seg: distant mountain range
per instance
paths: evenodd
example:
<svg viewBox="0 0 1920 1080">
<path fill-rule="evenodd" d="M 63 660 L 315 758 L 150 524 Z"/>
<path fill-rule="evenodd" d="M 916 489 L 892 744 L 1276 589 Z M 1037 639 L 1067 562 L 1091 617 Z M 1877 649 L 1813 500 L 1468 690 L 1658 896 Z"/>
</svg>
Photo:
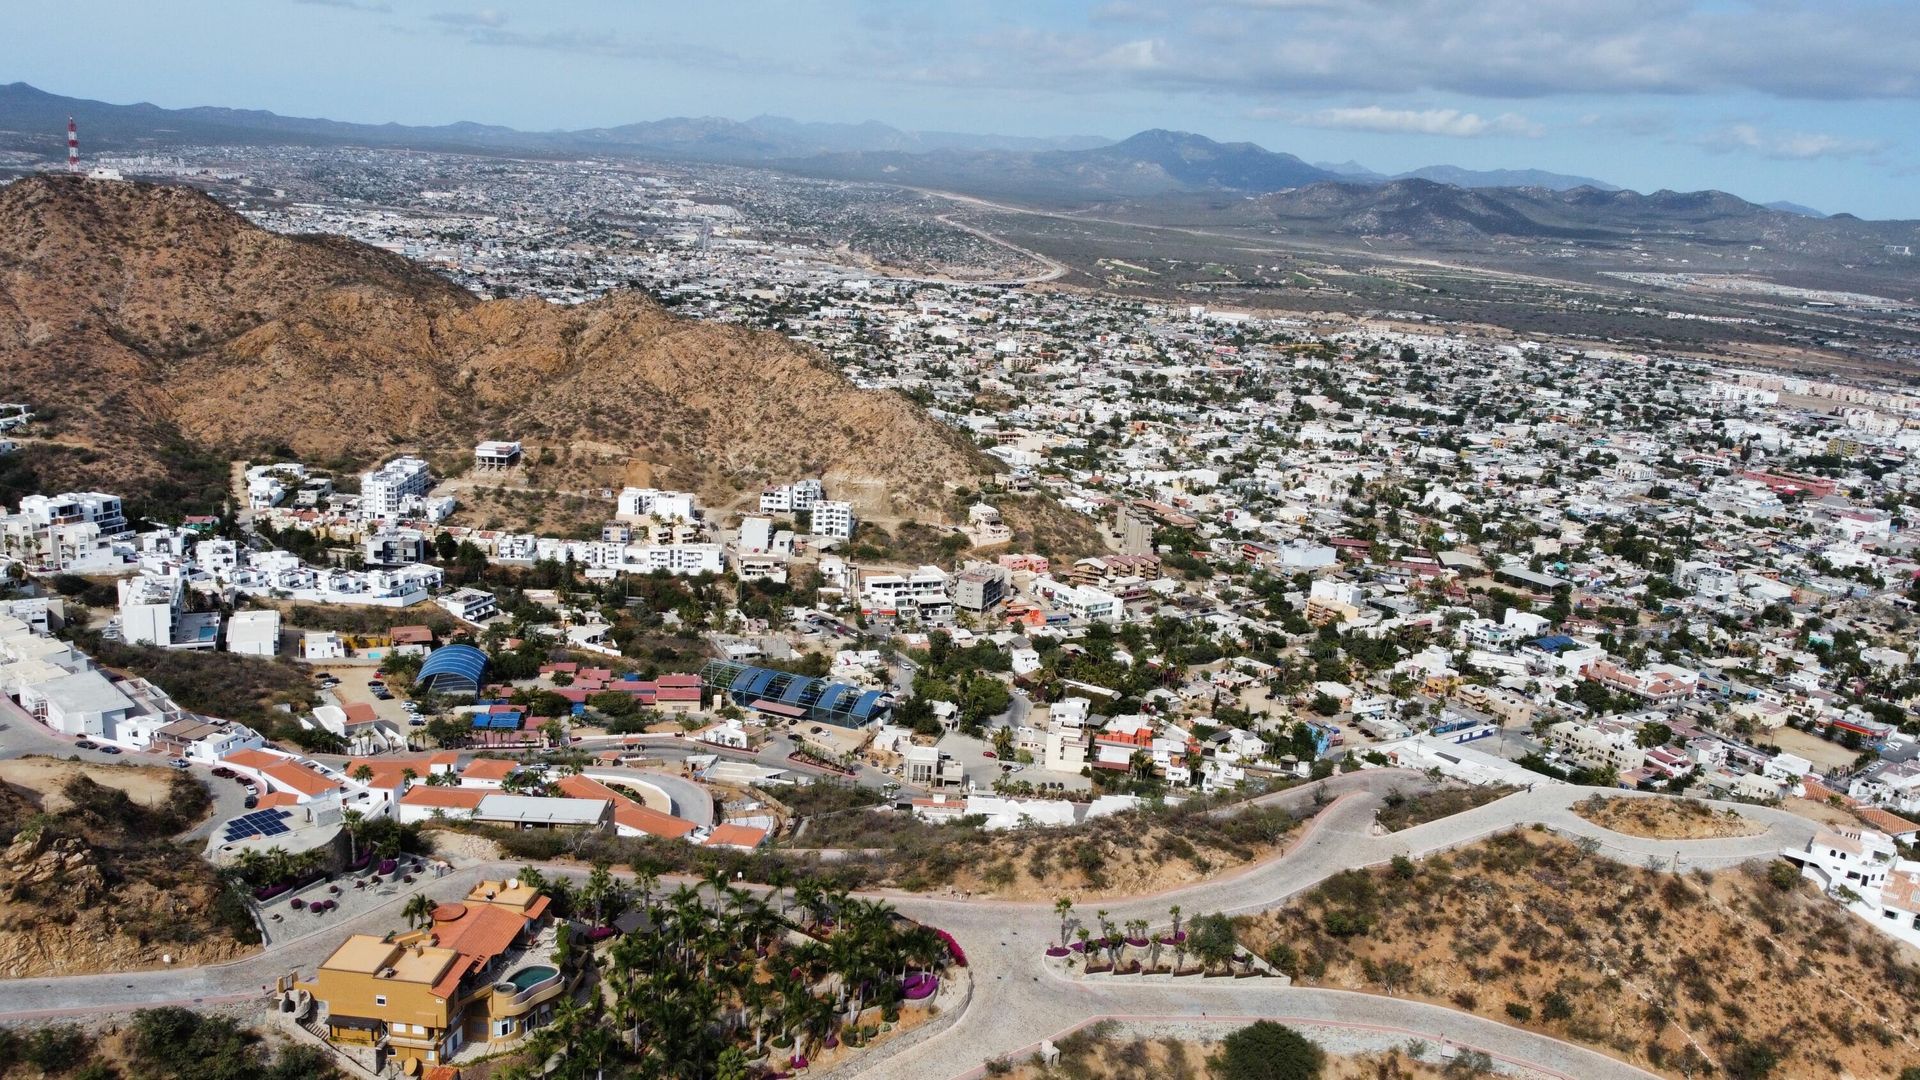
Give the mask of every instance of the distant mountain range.
<svg viewBox="0 0 1920 1080">
<path fill-rule="evenodd" d="M 187 145 L 357 145 L 457 152 L 626 156 L 756 165 L 818 177 L 926 187 L 1036 204 L 1079 206 L 1143 199 L 1240 195 L 1288 205 L 1274 193 L 1307 192 L 1291 202 L 1355 208 L 1340 212 L 1399 221 L 1418 203 L 1440 232 L 1493 227 L 1503 214 L 1494 204 L 1518 209 L 1527 224 L 1512 222 L 1524 234 L 1584 226 L 1567 215 L 1620 214 L 1627 203 L 1573 201 L 1541 217 L 1540 193 L 1614 195 L 1624 190 L 1599 180 L 1532 169 L 1470 170 L 1442 164 L 1388 176 L 1354 162 L 1315 164 L 1249 143 L 1222 143 L 1191 133 L 1152 129 L 1115 143 L 1093 135 L 1043 138 L 905 131 L 879 123 L 810 123 L 768 115 L 741 121 L 722 118 L 675 118 L 572 131 L 531 132 L 468 122 L 434 126 L 362 124 L 218 107 L 167 109 L 150 104 L 117 105 L 56 95 L 19 82 L 0 87 L 0 148 L 63 156 L 66 117 L 79 117 L 83 151 L 160 151 Z M 1731 217 L 1841 220 L 1790 202 L 1759 206 L 1716 191 L 1683 196 L 1658 191 L 1646 199 L 1693 199 Z M 1469 200 L 1473 192 L 1521 192 L 1520 196 Z M 1586 222 L 1607 231 L 1609 222 Z"/>
<path fill-rule="evenodd" d="M 465 122 L 432 126 L 357 123 L 285 116 L 266 111 L 210 107 L 167 109 L 147 103 L 120 105 L 53 94 L 20 81 L 0 86 L 0 147 L 63 155 L 67 116 L 79 117 L 83 150 L 140 151 L 190 145 L 370 145 L 432 150 L 549 153 L 647 153 L 730 162 L 760 162 L 834 152 L 1035 151 L 1086 149 L 1108 145 L 1111 140 L 1094 136 L 1032 137 L 903 131 L 874 121 L 860 124 L 811 123 L 764 115 L 743 122 L 717 117 L 678 118 L 572 131 L 528 132 L 502 126 Z"/>
<path fill-rule="evenodd" d="M 1471 170 L 1449 165 L 1435 165 L 1391 175 L 1380 173 L 1352 161 L 1336 164 L 1315 164 L 1319 168 L 1333 172 L 1350 181 L 1384 182 L 1407 179 L 1423 179 L 1464 188 L 1513 187 L 1535 187 L 1558 191 L 1587 187 L 1603 191 L 1621 190 L 1618 186 L 1592 178 L 1534 169 Z"/>
</svg>

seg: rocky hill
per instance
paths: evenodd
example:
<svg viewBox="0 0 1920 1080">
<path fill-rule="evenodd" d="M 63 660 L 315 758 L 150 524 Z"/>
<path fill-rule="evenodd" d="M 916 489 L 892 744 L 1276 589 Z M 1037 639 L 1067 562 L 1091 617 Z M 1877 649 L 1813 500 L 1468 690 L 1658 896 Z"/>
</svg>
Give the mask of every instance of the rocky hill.
<svg viewBox="0 0 1920 1080">
<path fill-rule="evenodd" d="M 922 511 L 940 504 L 944 483 L 973 481 L 988 468 L 969 443 L 899 395 L 856 390 L 814 353 L 774 334 L 679 319 L 639 294 L 623 294 L 571 308 L 527 300 L 484 302 L 397 256 L 339 238 L 276 235 L 254 226 L 195 189 L 38 176 L 0 188 L 0 397 L 52 408 L 54 436 L 71 450 L 41 466 L 45 485 L 94 483 L 119 491 L 169 480 L 182 454 L 285 449 L 321 461 L 364 462 L 404 448 L 459 454 L 479 438 L 512 437 L 539 447 L 589 446 L 649 464 L 660 482 L 724 496 L 772 480 L 817 474 L 874 513 Z"/>
</svg>

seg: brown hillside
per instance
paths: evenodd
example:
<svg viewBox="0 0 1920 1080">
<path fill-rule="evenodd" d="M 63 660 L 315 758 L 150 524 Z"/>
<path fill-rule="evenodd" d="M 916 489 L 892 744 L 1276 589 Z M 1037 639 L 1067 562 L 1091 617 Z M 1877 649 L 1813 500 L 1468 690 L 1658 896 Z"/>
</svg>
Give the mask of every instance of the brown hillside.
<svg viewBox="0 0 1920 1080">
<path fill-rule="evenodd" d="M 527 300 L 482 302 L 407 260 L 339 238 L 282 236 L 257 228 L 192 188 L 38 177 L 0 187 L 0 396 L 58 410 L 52 438 L 93 452 L 67 455 L 47 483 L 93 483 L 124 490 L 171 467 L 153 460 L 153 449 L 175 432 L 209 448 L 253 450 L 284 445 L 315 459 L 367 460 L 400 448 L 459 452 L 481 437 L 518 437 L 538 447 L 583 441 L 612 446 L 654 465 L 660 482 L 719 494 L 816 472 L 871 513 L 923 511 L 941 504 L 943 483 L 975 480 L 987 467 L 968 442 L 896 395 L 855 390 L 815 354 L 777 335 L 679 319 L 638 294 L 623 294 L 571 308 Z"/>
</svg>

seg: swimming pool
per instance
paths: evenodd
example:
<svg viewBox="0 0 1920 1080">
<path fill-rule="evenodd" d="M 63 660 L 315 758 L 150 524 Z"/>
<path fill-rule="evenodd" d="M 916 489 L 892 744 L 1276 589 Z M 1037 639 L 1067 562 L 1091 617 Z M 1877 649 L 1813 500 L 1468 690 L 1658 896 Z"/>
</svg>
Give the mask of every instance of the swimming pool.
<svg viewBox="0 0 1920 1080">
<path fill-rule="evenodd" d="M 535 965 L 520 969 L 513 974 L 508 981 L 522 992 L 535 985 L 556 976 L 559 972 L 553 966 Z"/>
</svg>

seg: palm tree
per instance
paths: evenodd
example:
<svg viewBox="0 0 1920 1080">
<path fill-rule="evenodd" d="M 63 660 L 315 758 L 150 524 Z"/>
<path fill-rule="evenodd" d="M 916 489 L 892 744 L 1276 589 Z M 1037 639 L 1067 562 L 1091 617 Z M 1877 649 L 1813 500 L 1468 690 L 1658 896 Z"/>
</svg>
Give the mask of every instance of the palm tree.
<svg viewBox="0 0 1920 1080">
<path fill-rule="evenodd" d="M 367 784 L 373 777 L 374 773 L 370 766 L 363 762 L 350 773 L 351 778 L 363 785 Z"/>
<path fill-rule="evenodd" d="M 1067 947 L 1069 927 L 1069 917 L 1074 905 L 1071 898 L 1063 895 L 1057 898 L 1054 904 L 1054 910 L 1060 921 L 1060 941 L 1062 949 Z"/>
<path fill-rule="evenodd" d="M 1180 922 L 1182 911 L 1181 905 L 1175 904 L 1170 906 L 1169 911 L 1172 923 L 1172 937 L 1178 940 L 1180 935 Z"/>
<path fill-rule="evenodd" d="M 345 822 L 339 828 L 348 835 L 348 863 L 359 863 L 359 835 L 365 826 L 368 817 L 359 811 L 347 811 L 340 816 L 340 821 Z M 365 765 L 361 765 L 361 769 L 365 769 Z"/>
<path fill-rule="evenodd" d="M 403 787 L 410 787 L 419 777 L 417 771 L 411 767 L 407 767 L 402 770 Z"/>
<path fill-rule="evenodd" d="M 409 926 L 423 927 L 431 923 L 435 904 L 425 893 L 415 893 L 409 899 L 403 909 L 402 913 Z"/>
</svg>

